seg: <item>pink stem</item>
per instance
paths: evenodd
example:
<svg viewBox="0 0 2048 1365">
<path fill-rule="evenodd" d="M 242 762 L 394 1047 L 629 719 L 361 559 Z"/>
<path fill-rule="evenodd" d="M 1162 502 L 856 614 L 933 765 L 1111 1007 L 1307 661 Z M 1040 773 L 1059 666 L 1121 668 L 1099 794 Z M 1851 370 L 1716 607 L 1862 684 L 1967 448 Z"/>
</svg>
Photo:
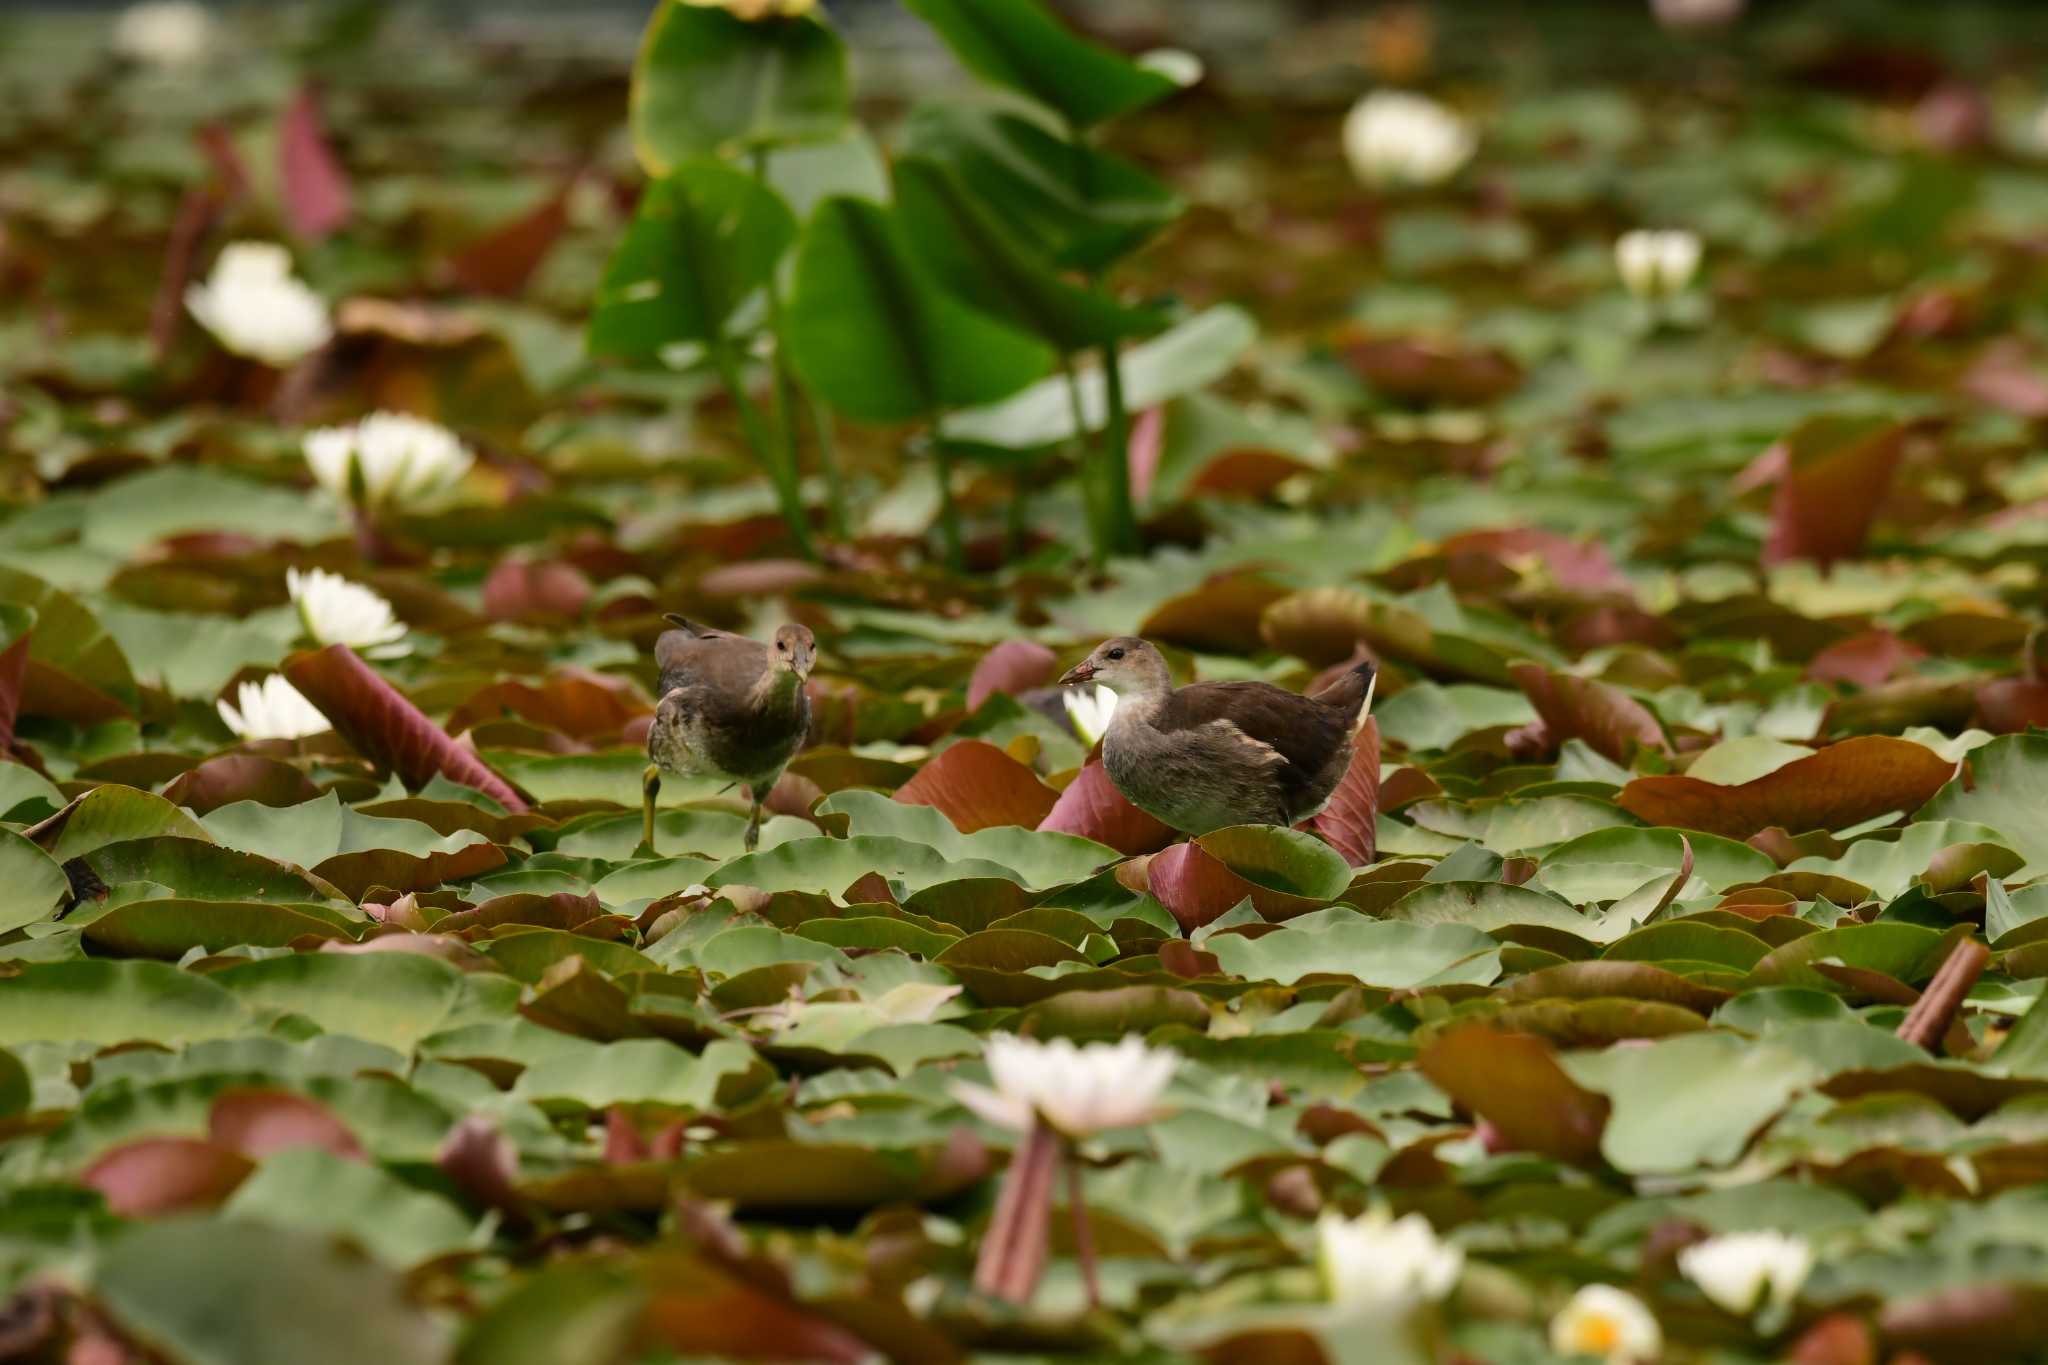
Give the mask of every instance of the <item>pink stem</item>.
<svg viewBox="0 0 2048 1365">
<path fill-rule="evenodd" d="M 1053 1180 L 1061 1147 L 1059 1136 L 1041 1120 L 1036 1120 L 1013 1155 L 1000 1192 L 997 1207 L 976 1262 L 975 1286 L 982 1291 L 1014 1303 L 1027 1303 L 1035 1289 L 1046 1263 Z"/>
<path fill-rule="evenodd" d="M 1100 1292 L 1096 1254 L 1087 1204 L 1083 1188 L 1083 1167 L 1078 1155 L 1070 1150 L 1067 1154 L 1070 1211 L 1072 1215 L 1075 1250 L 1086 1290 L 1088 1306 L 1092 1310 L 1100 1308 Z"/>
</svg>

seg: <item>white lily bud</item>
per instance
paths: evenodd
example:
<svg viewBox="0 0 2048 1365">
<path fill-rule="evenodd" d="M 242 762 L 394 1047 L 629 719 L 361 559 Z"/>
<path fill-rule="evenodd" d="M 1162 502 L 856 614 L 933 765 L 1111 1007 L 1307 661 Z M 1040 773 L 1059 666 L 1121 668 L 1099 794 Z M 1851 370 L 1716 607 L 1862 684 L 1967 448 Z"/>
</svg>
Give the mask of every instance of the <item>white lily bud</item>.
<svg viewBox="0 0 2048 1365">
<path fill-rule="evenodd" d="M 111 37 L 111 46 L 118 56 L 144 65 L 166 69 L 189 67 L 203 60 L 214 43 L 214 21 L 205 6 L 188 0 L 156 0 L 130 5 L 118 16 Z"/>
<path fill-rule="evenodd" d="M 1477 147 L 1476 135 L 1460 117 L 1434 100 L 1410 92 L 1385 90 L 1364 95 L 1350 110 L 1343 127 L 1343 147 L 1355 174 L 1369 185 L 1431 185 L 1450 178 L 1471 158 Z"/>
<path fill-rule="evenodd" d="M 1614 254 L 1618 273 L 1629 292 L 1642 299 L 1659 299 L 1671 297 L 1683 291 L 1697 272 L 1703 252 L 1702 242 L 1696 234 L 1683 229 L 1663 230 L 1636 229 L 1622 234 L 1614 243 Z"/>
<path fill-rule="evenodd" d="M 1714 1304 L 1733 1314 L 1748 1315 L 1765 1300 L 1777 1307 L 1791 1303 L 1809 1276 L 1815 1259 L 1806 1240 L 1770 1230 L 1716 1236 L 1679 1252 L 1678 1267 Z"/>
<path fill-rule="evenodd" d="M 1663 1335 L 1657 1319 L 1638 1297 L 1608 1284 L 1590 1284 L 1582 1287 L 1552 1319 L 1549 1328 L 1550 1349 L 1558 1355 L 1581 1355 L 1598 1357 L 1609 1365 L 1633 1365 L 1656 1360 L 1663 1351 Z"/>
<path fill-rule="evenodd" d="M 291 258 L 286 248 L 272 243 L 238 242 L 223 248 L 206 283 L 189 286 L 184 297 L 188 310 L 226 350 L 278 368 L 288 366 L 328 343 L 333 331 L 326 300 L 291 274 Z"/>
<path fill-rule="evenodd" d="M 390 603 L 372 590 L 317 567 L 305 573 L 293 568 L 287 570 L 287 588 L 308 636 L 321 645 L 343 644 L 374 658 L 396 657 L 407 653 L 406 627 L 398 620 Z"/>
<path fill-rule="evenodd" d="M 1324 1213 L 1316 1225 L 1318 1265 L 1329 1297 L 1340 1305 L 1396 1310 L 1439 1300 L 1449 1293 L 1463 1270 L 1464 1250 L 1440 1239 L 1424 1215 L 1412 1213 L 1396 1219 L 1382 1206 L 1351 1220 L 1335 1213 Z"/>
<path fill-rule="evenodd" d="M 360 497 L 367 508 L 378 508 L 391 504 L 414 508 L 429 505 L 465 477 L 475 459 L 452 432 L 430 421 L 403 414 L 379 412 L 349 427 L 325 428 L 307 433 L 302 450 L 315 481 L 338 499 L 348 503 Z"/>
<path fill-rule="evenodd" d="M 1045 1041 L 1000 1034 L 989 1039 L 985 1054 L 995 1088 L 963 1083 L 953 1085 L 954 1097 L 988 1123 L 1018 1131 L 1028 1130 L 1036 1115 L 1068 1137 L 1083 1137 L 1102 1131 L 1144 1123 L 1158 1116 L 1157 1102 L 1179 1062 L 1176 1052 L 1148 1047 L 1140 1036 L 1130 1034 L 1116 1044 L 1094 1043 L 1078 1047 L 1068 1039 Z"/>
<path fill-rule="evenodd" d="M 324 732 L 332 728 L 326 717 L 280 674 L 272 674 L 259 683 L 243 682 L 238 689 L 236 706 L 224 700 L 217 702 L 218 713 L 229 729 L 245 740 L 297 739 Z"/>
</svg>

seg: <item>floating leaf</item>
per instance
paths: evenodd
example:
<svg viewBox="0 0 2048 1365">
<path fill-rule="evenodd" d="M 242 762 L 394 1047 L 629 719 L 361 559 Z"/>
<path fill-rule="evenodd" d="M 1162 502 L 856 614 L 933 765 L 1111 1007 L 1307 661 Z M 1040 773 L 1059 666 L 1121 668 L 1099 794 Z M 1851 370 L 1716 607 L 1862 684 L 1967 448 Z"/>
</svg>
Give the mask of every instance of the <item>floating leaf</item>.
<svg viewBox="0 0 2048 1365">
<path fill-rule="evenodd" d="M 1052 812 L 1058 796 L 1036 778 L 1032 770 L 993 745 L 972 739 L 955 743 L 926 764 L 893 797 L 897 801 L 940 809 L 964 835 L 995 826 L 1014 825 L 1037 830 Z"/>
<path fill-rule="evenodd" d="M 470 752 L 458 746 L 394 688 L 344 646 L 334 645 L 320 651 L 296 656 L 285 668 L 294 686 L 325 714 L 340 734 L 367 757 L 391 767 L 409 785 L 418 789 L 438 774 L 484 793 L 514 814 L 528 809 L 523 799 Z"/>
<path fill-rule="evenodd" d="M 339 1247 L 323 1233 L 244 1222 L 173 1220 L 130 1229 L 97 1257 L 89 1280 L 94 1297 L 116 1325 L 180 1359 L 244 1363 L 285 1357 L 305 1365 L 356 1365 L 373 1360 L 386 1365 L 428 1365 L 446 1358 L 443 1328 L 404 1297 L 396 1274 Z"/>
<path fill-rule="evenodd" d="M 1377 858 L 1377 825 L 1381 786 L 1381 747 L 1378 720 L 1368 715 L 1356 738 L 1353 755 L 1344 775 L 1325 806 L 1309 823 L 1354 866 L 1367 866 Z"/>
<path fill-rule="evenodd" d="M 1585 1164 L 1598 1156 L 1602 1131 L 1611 1107 L 1605 1097 L 1579 1087 L 1558 1065 L 1547 1048 L 1533 1038 L 1476 1025 L 1449 1032 L 1425 1048 L 1416 1061 L 1420 1070 L 1462 1105 L 1486 1119 L 1512 1150 L 1527 1151 L 1573 1163 Z"/>
<path fill-rule="evenodd" d="M 1669 751 L 1662 729 L 1647 708 L 1618 689 L 1599 681 L 1555 672 L 1534 664 L 1519 664 L 1510 669 L 1511 676 L 1531 702 L 1553 739 L 1582 739 L 1597 752 L 1617 762 L 1629 762 L 1637 745 L 1659 752 Z"/>
<path fill-rule="evenodd" d="M 1776 825 L 1794 831 L 1841 829 L 1886 812 L 1914 810 L 1927 802 L 1949 777 L 1953 765 L 1922 745 L 1889 736 L 1862 736 L 1835 743 L 1745 782 L 1721 783 L 1686 774 L 1639 777 L 1629 782 L 1617 799 L 1622 808 L 1653 824 L 1700 830 L 1740 839 Z"/>
<path fill-rule="evenodd" d="M 1098 757 L 1089 761 L 1060 793 L 1054 805 L 1039 826 L 1040 830 L 1078 835 L 1127 855 L 1151 853 L 1176 839 L 1177 832 L 1130 803 L 1114 785 Z"/>
<path fill-rule="evenodd" d="M 1881 417 L 1816 417 L 1794 429 L 1774 449 L 1782 466 L 1772 510 L 1772 529 L 1763 553 L 1766 564 L 1808 558 L 1823 565 L 1859 553 L 1903 453 L 1905 427 Z"/>
</svg>

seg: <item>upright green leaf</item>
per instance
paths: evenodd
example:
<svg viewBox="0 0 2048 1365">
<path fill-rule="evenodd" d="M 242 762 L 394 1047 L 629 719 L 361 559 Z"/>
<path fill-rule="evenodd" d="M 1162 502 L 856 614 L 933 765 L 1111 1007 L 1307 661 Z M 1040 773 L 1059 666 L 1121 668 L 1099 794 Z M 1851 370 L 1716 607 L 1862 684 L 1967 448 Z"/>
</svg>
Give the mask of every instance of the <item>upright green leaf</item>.
<svg viewBox="0 0 2048 1365">
<path fill-rule="evenodd" d="M 799 222 L 807 220 L 815 207 L 826 199 L 840 194 L 887 203 L 891 194 L 889 172 L 882 153 L 872 135 L 858 124 L 850 123 L 832 140 L 788 144 L 774 148 L 767 157 L 762 178 L 779 194 Z"/>
<path fill-rule="evenodd" d="M 1037 0 L 905 0 L 907 7 L 931 24 L 964 64 L 982 78 L 1020 92 L 1059 112 L 1070 123 L 1080 130 L 1159 101 L 1177 90 L 1180 84 L 1166 74 L 1136 64 L 1118 54 L 1077 37 Z"/>
<path fill-rule="evenodd" d="M 700 160 L 682 166 L 648 188 L 599 288 L 591 328 L 592 351 L 640 360 L 655 359 L 664 347 L 678 342 L 717 343 L 741 305 L 769 281 L 776 264 L 797 233 L 794 217 L 773 191 L 746 174 L 719 162 Z"/>
<path fill-rule="evenodd" d="M 935 160 L 957 173 L 972 193 L 1037 254 L 1068 268 L 1099 271 L 1137 248 L 1177 216 L 1183 203 L 1171 189 L 1134 164 L 1085 144 L 1070 143 L 1032 120 L 1001 111 L 930 103 L 913 110 L 900 138 L 902 154 Z"/>
<path fill-rule="evenodd" d="M 663 0 L 644 36 L 632 77 L 630 116 L 637 155 L 648 174 L 661 177 L 689 158 L 835 137 L 849 117 L 850 95 L 844 45 L 833 31 L 813 17 L 744 21 L 721 9 Z"/>
<path fill-rule="evenodd" d="M 951 292 L 980 311 L 1050 342 L 1057 349 L 1068 352 L 1159 329 L 1162 322 L 1155 313 L 1123 308 L 1106 296 L 1070 283 L 1007 228 L 994 211 L 976 199 L 958 174 L 929 158 L 906 157 L 895 166 L 897 211 L 907 240 L 919 261 Z"/>
<path fill-rule="evenodd" d="M 792 359 L 805 380 L 838 411 L 867 421 L 901 421 L 929 418 L 948 409 L 993 402 L 1025 387 L 1051 369 L 1052 357 L 1044 345 L 987 318 L 949 296 L 915 263 L 896 219 L 884 208 L 862 199 L 835 196 L 817 207 L 798 250 L 795 285 L 784 324 Z"/>
</svg>

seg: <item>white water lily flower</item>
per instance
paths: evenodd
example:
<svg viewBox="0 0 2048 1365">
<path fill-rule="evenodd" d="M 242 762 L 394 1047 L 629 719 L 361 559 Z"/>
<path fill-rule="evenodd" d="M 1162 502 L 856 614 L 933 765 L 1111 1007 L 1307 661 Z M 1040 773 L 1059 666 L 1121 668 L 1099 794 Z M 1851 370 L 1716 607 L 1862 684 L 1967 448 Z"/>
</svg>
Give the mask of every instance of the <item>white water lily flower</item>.
<svg viewBox="0 0 2048 1365">
<path fill-rule="evenodd" d="M 1745 0 L 1651 0 L 1651 9 L 1658 22 L 1668 28 L 1678 29 L 1710 27 L 1728 24 L 1741 16 L 1745 7 Z"/>
<path fill-rule="evenodd" d="M 217 703 L 219 714 L 230 730 L 245 740 L 297 739 L 324 732 L 332 728 L 327 718 L 280 674 L 272 674 L 259 683 L 243 682 L 238 689 L 236 706 L 222 700 Z"/>
<path fill-rule="evenodd" d="M 978 1116 L 997 1126 L 1025 1132 L 1037 1116 L 1070 1138 L 1146 1122 L 1158 1116 L 1157 1101 L 1177 1066 L 1179 1056 L 1170 1050 L 1150 1048 L 1139 1035 L 1128 1035 L 1116 1044 L 1092 1043 L 1078 1047 L 1067 1038 L 1045 1042 L 1009 1035 L 996 1035 L 987 1042 L 985 1057 L 994 1081 L 994 1089 L 962 1082 L 951 1087 L 955 1097 Z"/>
<path fill-rule="evenodd" d="M 340 575 L 316 568 L 305 572 L 287 568 L 288 592 L 309 637 L 321 645 L 344 644 L 372 658 L 396 657 L 408 653 L 405 625 L 397 619 L 390 603 L 370 589 L 350 581 Z"/>
<path fill-rule="evenodd" d="M 1368 94 L 1355 103 L 1343 123 L 1343 149 L 1357 177 L 1373 186 L 1402 184 L 1427 185 L 1445 181 L 1470 159 L 1478 145 L 1474 132 L 1458 115 L 1427 97 L 1403 91 L 1384 90 Z"/>
<path fill-rule="evenodd" d="M 292 274 L 291 258 L 285 247 L 270 243 L 236 241 L 222 250 L 206 283 L 189 286 L 184 297 L 189 312 L 229 351 L 282 369 L 325 345 L 334 333 L 325 300 Z"/>
<path fill-rule="evenodd" d="M 1414 1212 L 1396 1220 L 1383 1206 L 1350 1220 L 1334 1212 L 1323 1213 L 1316 1225 L 1318 1265 L 1328 1296 L 1339 1305 L 1379 1308 L 1398 1308 L 1443 1298 L 1455 1284 L 1463 1268 L 1464 1250 L 1440 1239 L 1425 1216 Z"/>
<path fill-rule="evenodd" d="M 168 68 L 191 66 L 203 59 L 213 44 L 214 22 L 205 6 L 185 0 L 158 0 L 130 5 L 118 17 L 111 36 L 111 45 L 118 56 L 147 65 Z"/>
<path fill-rule="evenodd" d="M 1613 245 L 1617 271 L 1627 289 L 1638 298 L 1657 299 L 1677 295 L 1688 285 L 1699 267 L 1703 250 L 1700 238 L 1689 230 L 1637 230 L 1622 234 Z"/>
<path fill-rule="evenodd" d="M 1730 1313 L 1745 1315 L 1756 1309 L 1764 1298 L 1777 1307 L 1793 1301 L 1810 1273 L 1815 1259 L 1806 1240 L 1770 1230 L 1716 1236 L 1682 1250 L 1678 1257 L 1679 1270 L 1713 1302 Z"/>
<path fill-rule="evenodd" d="M 348 503 L 360 495 L 366 507 L 375 508 L 389 504 L 424 505 L 446 492 L 467 474 L 475 458 L 453 433 L 431 421 L 400 413 L 377 412 L 351 426 L 313 430 L 305 436 L 302 449 L 311 473 L 319 484 L 338 499 Z"/>
<path fill-rule="evenodd" d="M 1117 705 L 1117 694 L 1105 686 L 1098 684 L 1092 688 L 1072 687 L 1062 689 L 1064 706 L 1074 729 L 1084 743 L 1092 746 L 1100 740 L 1106 731 Z"/>
<path fill-rule="evenodd" d="M 1663 1350 L 1663 1335 L 1657 1319 L 1638 1297 L 1609 1284 L 1590 1284 L 1582 1287 L 1552 1319 L 1549 1328 L 1550 1347 L 1556 1354 L 1596 1356 L 1611 1365 L 1630 1365 L 1655 1360 Z"/>
</svg>

